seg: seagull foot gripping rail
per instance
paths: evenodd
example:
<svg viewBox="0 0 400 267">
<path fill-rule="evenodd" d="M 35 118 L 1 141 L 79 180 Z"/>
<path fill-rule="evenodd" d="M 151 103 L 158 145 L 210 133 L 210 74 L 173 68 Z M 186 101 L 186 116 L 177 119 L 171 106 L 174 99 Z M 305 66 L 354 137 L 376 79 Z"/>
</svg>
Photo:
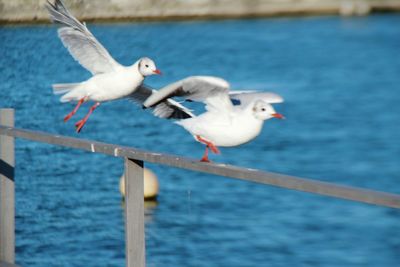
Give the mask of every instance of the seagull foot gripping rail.
<svg viewBox="0 0 400 267">
<path fill-rule="evenodd" d="M 124 158 L 125 162 L 125 182 L 126 186 L 125 215 L 126 266 L 145 267 L 144 212 L 143 185 L 143 170 L 144 162 L 156 163 L 184 169 L 233 178 L 295 190 L 307 192 L 365 203 L 395 208 L 400 208 L 400 195 L 340 185 L 308 179 L 222 164 L 210 163 L 201 163 L 195 160 L 175 156 L 140 150 L 133 148 L 93 141 L 50 134 L 43 132 L 14 128 L 14 109 L 0 109 L 0 201 L 0 267 L 7 266 L 14 266 L 15 256 L 15 238 L 14 173 L 14 139 L 18 138 L 67 147 Z"/>
</svg>

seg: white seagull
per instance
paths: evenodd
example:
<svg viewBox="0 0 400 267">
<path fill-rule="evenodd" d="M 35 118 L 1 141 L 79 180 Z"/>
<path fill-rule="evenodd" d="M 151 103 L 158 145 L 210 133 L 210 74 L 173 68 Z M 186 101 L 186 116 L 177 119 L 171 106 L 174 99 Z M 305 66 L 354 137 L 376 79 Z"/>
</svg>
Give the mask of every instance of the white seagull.
<svg viewBox="0 0 400 267">
<path fill-rule="evenodd" d="M 115 61 L 108 52 L 93 35 L 88 29 L 85 24 L 78 21 L 69 11 L 60 0 L 56 0 L 53 5 L 49 0 L 46 6 L 49 12 L 51 21 L 63 25 L 58 31 L 59 38 L 75 60 L 94 75 L 89 79 L 80 83 L 58 84 L 53 85 L 54 94 L 61 94 L 66 93 L 60 98 L 61 102 L 78 101 L 76 107 L 64 118 L 64 122 L 68 121 L 77 111 L 82 103 L 92 100 L 96 102 L 90 109 L 86 116 L 75 124 L 77 133 L 81 130 L 91 114 L 100 104 L 100 102 L 113 100 L 126 97 L 142 85 L 145 77 L 150 75 L 162 73 L 156 67 L 154 61 L 147 57 L 143 57 L 130 66 L 124 66 Z"/>
<path fill-rule="evenodd" d="M 144 108 L 154 108 L 153 114 L 162 118 L 176 118 L 181 120 L 175 122 L 192 134 L 195 140 L 206 145 L 206 149 L 201 161 L 205 162 L 209 162 L 208 155 L 208 147 L 216 154 L 220 153 L 217 146 L 228 147 L 237 146 L 248 142 L 258 136 L 262 129 L 264 121 L 273 118 L 284 119 L 283 115 L 277 113 L 270 104 L 283 102 L 283 98 L 277 94 L 265 92 L 243 91 L 229 91 L 229 83 L 220 78 L 208 76 L 191 76 L 163 87 L 158 92 L 144 87 L 133 93 L 130 97 L 143 105 Z M 170 98 L 175 96 L 184 98 L 193 101 L 201 101 L 205 103 L 206 112 L 196 116 L 188 109 Z"/>
</svg>

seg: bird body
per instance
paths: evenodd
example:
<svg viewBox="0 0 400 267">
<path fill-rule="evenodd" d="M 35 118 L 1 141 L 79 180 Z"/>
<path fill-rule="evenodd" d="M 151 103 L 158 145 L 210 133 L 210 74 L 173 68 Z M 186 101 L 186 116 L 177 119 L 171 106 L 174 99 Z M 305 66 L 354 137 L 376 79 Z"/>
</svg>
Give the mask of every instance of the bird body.
<svg viewBox="0 0 400 267">
<path fill-rule="evenodd" d="M 83 98 L 94 101 L 99 102 L 109 101 L 126 97 L 138 88 L 144 82 L 144 77 L 138 70 L 138 66 L 139 60 L 136 63 L 128 67 L 121 66 L 117 70 L 110 72 L 98 74 L 83 82 L 75 85 L 71 90 L 61 97 L 61 102 L 78 101 Z M 57 85 L 53 86 L 57 88 Z"/>
<path fill-rule="evenodd" d="M 224 113 L 211 111 L 203 113 L 195 117 L 177 121 L 176 123 L 180 125 L 194 136 L 194 137 L 199 136 L 212 143 L 216 146 L 229 147 L 237 146 L 248 142 L 255 138 L 261 132 L 264 121 L 254 117 L 250 109 L 243 110 L 238 107 L 234 107 L 234 109 L 228 113 Z"/>
</svg>

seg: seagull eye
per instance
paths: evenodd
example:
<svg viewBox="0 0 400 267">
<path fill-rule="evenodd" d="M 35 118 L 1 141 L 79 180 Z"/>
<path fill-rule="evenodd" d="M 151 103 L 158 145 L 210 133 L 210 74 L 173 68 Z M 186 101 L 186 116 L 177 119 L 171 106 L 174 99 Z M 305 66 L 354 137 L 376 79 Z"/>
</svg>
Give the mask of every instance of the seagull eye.
<svg viewBox="0 0 400 267">
<path fill-rule="evenodd" d="M 263 108 L 260 110 L 264 111 L 267 109 Z"/>
<path fill-rule="evenodd" d="M 145 67 L 148 68 L 150 66 L 146 64 Z"/>
</svg>

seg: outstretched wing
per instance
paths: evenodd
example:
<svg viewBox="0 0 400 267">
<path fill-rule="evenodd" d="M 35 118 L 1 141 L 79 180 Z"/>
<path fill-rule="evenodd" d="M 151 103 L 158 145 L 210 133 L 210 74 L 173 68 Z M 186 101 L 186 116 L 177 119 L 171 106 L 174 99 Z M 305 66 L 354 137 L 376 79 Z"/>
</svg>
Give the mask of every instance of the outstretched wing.
<svg viewBox="0 0 400 267">
<path fill-rule="evenodd" d="M 280 95 L 273 93 L 269 92 L 241 91 L 232 91 L 228 94 L 233 101 L 235 105 L 236 104 L 235 102 L 241 106 L 245 107 L 246 106 L 252 102 L 256 100 L 262 100 L 266 102 L 271 104 L 280 103 L 284 102 L 284 100 Z"/>
<path fill-rule="evenodd" d="M 203 101 L 206 105 L 206 109 L 210 111 L 226 111 L 232 109 L 233 106 L 228 96 L 229 88 L 229 83 L 219 77 L 205 76 L 191 76 L 181 80 L 177 81 L 162 88 L 151 95 L 143 104 L 144 108 L 152 107 L 165 100 L 172 97 L 182 97 L 188 100 L 195 101 Z"/>
<path fill-rule="evenodd" d="M 64 45 L 73 57 L 76 60 L 85 68 L 90 71 L 93 75 L 103 73 L 110 72 L 121 66 L 119 63 L 114 60 L 108 52 L 99 42 L 88 29 L 85 24 L 83 24 L 74 17 L 64 5 L 61 0 L 55 0 L 54 5 L 49 0 L 46 6 L 50 15 L 52 22 L 61 24 L 62 26 L 58 31 L 59 36 Z"/>
<path fill-rule="evenodd" d="M 153 114 L 157 117 L 168 119 L 184 119 L 194 117 L 195 115 L 191 113 L 191 111 L 187 108 L 175 101 L 167 98 L 151 107 L 153 110 Z M 156 91 L 149 87 L 142 84 L 140 87 L 127 97 L 137 104 L 142 106 L 144 101 Z"/>
</svg>

